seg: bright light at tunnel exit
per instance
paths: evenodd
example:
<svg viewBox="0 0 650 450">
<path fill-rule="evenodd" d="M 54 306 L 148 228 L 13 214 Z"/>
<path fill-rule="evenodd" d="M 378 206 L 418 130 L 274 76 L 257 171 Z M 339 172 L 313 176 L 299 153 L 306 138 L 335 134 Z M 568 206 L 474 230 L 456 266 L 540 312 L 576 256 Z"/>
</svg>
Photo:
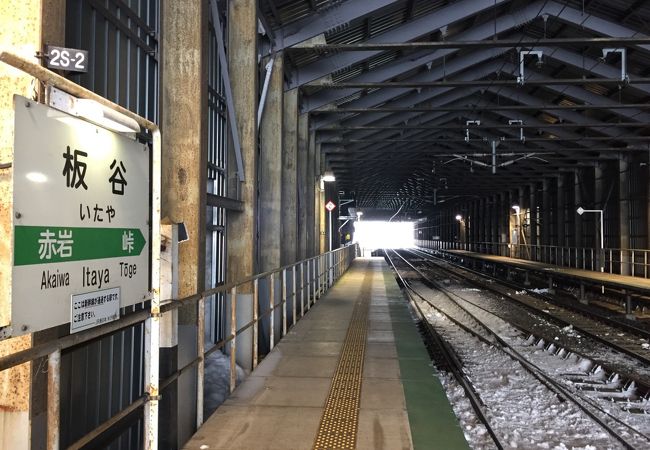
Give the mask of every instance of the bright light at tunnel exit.
<svg viewBox="0 0 650 450">
<path fill-rule="evenodd" d="M 355 241 L 359 243 L 360 247 L 366 250 L 373 250 L 383 248 L 387 249 L 408 248 L 415 246 L 414 239 L 414 222 L 366 221 L 357 221 L 355 224 Z"/>
</svg>

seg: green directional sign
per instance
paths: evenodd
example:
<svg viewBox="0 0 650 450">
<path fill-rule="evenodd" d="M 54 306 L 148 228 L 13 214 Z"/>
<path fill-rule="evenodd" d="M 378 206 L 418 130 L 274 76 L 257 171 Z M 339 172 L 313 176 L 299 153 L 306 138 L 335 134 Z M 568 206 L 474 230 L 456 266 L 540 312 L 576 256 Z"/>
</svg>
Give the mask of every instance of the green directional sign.
<svg viewBox="0 0 650 450">
<path fill-rule="evenodd" d="M 14 266 L 79 261 L 120 257 L 139 256 L 147 242 L 140 229 L 135 228 L 98 228 L 76 227 L 38 226 L 15 226 Z"/>
</svg>

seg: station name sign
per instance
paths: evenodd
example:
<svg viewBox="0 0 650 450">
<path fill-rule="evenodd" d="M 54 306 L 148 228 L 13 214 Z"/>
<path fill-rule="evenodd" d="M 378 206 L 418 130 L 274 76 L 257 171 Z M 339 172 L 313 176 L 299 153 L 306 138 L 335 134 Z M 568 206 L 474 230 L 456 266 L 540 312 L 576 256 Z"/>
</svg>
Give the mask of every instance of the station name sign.
<svg viewBox="0 0 650 450">
<path fill-rule="evenodd" d="M 119 318 L 119 309 L 145 300 L 149 294 L 150 152 L 148 146 L 134 140 L 44 105 L 16 96 L 14 100 L 16 122 L 13 173 L 14 200 L 11 330 L 13 336 L 69 323 L 71 333 Z"/>
</svg>

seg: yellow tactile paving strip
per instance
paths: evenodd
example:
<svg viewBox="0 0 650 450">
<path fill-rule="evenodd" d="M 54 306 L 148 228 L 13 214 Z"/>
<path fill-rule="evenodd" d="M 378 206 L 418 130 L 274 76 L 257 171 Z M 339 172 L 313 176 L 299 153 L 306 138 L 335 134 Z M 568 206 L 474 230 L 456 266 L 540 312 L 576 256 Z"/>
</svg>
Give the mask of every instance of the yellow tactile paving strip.
<svg viewBox="0 0 650 450">
<path fill-rule="evenodd" d="M 363 367 L 368 323 L 369 295 L 365 295 L 356 303 L 342 349 L 340 358 L 334 375 L 314 445 L 314 450 L 335 449 L 354 449 L 356 445 L 361 394 Z"/>
</svg>

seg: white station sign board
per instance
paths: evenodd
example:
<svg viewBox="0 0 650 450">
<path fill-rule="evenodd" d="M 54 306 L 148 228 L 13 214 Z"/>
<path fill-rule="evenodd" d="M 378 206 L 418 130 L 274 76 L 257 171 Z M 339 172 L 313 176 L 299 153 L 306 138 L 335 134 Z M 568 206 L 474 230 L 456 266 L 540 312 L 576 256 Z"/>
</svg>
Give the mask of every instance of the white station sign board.
<svg viewBox="0 0 650 450">
<path fill-rule="evenodd" d="M 148 146 L 60 111 L 15 95 L 15 140 L 13 169 L 14 205 L 11 331 L 13 336 L 69 323 L 71 332 L 80 331 L 119 318 L 119 308 L 139 303 L 149 296 L 149 282 L 150 152 Z"/>
</svg>

